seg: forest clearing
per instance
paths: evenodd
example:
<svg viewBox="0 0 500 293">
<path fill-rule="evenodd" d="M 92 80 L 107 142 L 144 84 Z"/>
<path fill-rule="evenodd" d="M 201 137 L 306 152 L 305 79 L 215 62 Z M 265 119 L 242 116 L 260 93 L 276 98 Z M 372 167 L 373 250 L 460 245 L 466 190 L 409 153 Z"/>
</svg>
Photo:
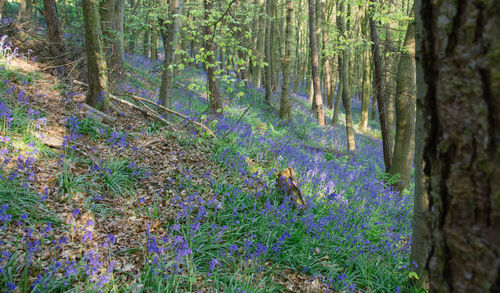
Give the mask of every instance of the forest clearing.
<svg viewBox="0 0 500 293">
<path fill-rule="evenodd" d="M 500 133 L 500 41 L 500 2 L 405 0 L 392 1 L 312 0 L 82 0 L 0 1 L 0 292 L 498 292 L 500 288 Z"/>
</svg>

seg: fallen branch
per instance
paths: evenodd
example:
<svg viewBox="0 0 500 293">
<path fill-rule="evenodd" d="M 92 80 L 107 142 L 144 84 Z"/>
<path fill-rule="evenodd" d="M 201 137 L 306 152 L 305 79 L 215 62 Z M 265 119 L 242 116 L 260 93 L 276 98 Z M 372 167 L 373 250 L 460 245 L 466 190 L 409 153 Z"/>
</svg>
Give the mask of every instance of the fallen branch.
<svg viewBox="0 0 500 293">
<path fill-rule="evenodd" d="M 216 138 L 216 136 L 211 129 L 210 129 L 204 125 L 198 122 L 193 120 L 185 115 L 165 107 L 147 99 L 139 97 L 132 95 L 130 95 L 133 99 L 151 104 L 167 112 L 175 115 L 180 117 L 193 124 L 205 130 L 214 138 Z"/>
<path fill-rule="evenodd" d="M 213 138 L 217 138 L 214 132 L 204 125 L 191 119 L 188 117 L 180 113 L 165 107 L 147 99 L 139 97 L 132 95 L 129 96 L 138 101 L 145 102 L 154 105 L 163 110 L 167 112 L 175 115 L 180 117 L 193 124 L 203 129 L 209 133 Z M 167 122 L 170 126 L 172 124 L 157 114 L 150 112 L 152 109 L 148 107 L 150 111 L 146 110 L 127 101 L 119 98 L 113 95 L 108 93 L 110 98 L 116 101 L 127 105 L 142 112 L 152 116 L 164 122 Z M 75 80 L 73 82 L 80 85 L 87 86 L 89 85 L 79 81 Z"/>
<path fill-rule="evenodd" d="M 109 124 L 113 123 L 113 122 L 117 119 L 92 107 L 87 104 L 83 103 L 81 105 L 82 110 L 82 114 L 84 114 L 89 117 L 91 117 L 101 122 L 104 121 Z"/>
</svg>

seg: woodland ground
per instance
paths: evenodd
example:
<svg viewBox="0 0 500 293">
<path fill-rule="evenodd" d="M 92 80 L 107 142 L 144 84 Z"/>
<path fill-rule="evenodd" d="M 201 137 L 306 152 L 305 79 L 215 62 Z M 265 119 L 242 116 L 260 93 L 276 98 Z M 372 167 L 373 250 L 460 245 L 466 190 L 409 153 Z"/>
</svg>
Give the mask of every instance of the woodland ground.
<svg viewBox="0 0 500 293">
<path fill-rule="evenodd" d="M 412 191 L 399 195 L 388 185 L 392 181 L 383 172 L 382 151 L 375 123 L 369 133 L 356 135 L 357 154 L 347 154 L 344 126 L 321 128 L 317 127 L 304 95 L 293 96 L 293 124 L 285 125 L 276 118 L 278 101 L 271 107 L 264 105 L 262 91 L 241 85 L 238 81 L 222 82 L 226 97 L 224 118 L 215 119 L 206 115 L 205 78 L 202 70 L 190 67 L 176 74 L 175 109 L 213 129 L 218 138 L 212 138 L 185 121 L 172 117 L 173 127 L 118 104 L 109 114 L 118 118 L 109 124 L 82 115 L 79 104 L 84 101 L 84 88 L 71 82 L 75 67 L 53 67 L 36 61 L 25 47 L 16 54 L 6 39 L 2 39 L 0 64 L 0 291 L 16 292 L 102 291 L 147 292 L 191 291 L 260 292 L 382 292 L 417 291 L 407 280 L 410 273 L 407 269 L 410 244 L 412 209 Z M 118 97 L 132 101 L 130 94 L 155 100 L 159 81 L 158 64 L 149 62 L 140 56 L 128 56 L 122 81 L 114 85 L 113 92 Z M 294 168 L 307 201 L 306 208 L 296 206 L 275 188 L 276 172 L 288 167 Z"/>
</svg>

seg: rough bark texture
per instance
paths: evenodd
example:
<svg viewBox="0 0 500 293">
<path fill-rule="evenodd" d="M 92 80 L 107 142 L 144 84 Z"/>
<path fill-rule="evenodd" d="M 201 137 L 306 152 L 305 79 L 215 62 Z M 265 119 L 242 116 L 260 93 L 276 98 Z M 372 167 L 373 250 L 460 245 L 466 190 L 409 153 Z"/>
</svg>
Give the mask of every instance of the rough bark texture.
<svg viewBox="0 0 500 293">
<path fill-rule="evenodd" d="M 115 0 L 100 0 L 100 12 L 101 28 L 103 36 L 104 54 L 105 52 L 106 60 L 110 65 L 111 58 L 110 58 L 113 54 L 113 50 L 112 46 L 114 39 L 114 30 L 115 32 L 114 22 L 115 6 L 114 4 Z"/>
<path fill-rule="evenodd" d="M 395 186 L 400 192 L 409 188 L 411 176 L 414 144 L 415 118 L 416 94 L 415 35 L 415 27 L 413 22 L 408 25 L 407 33 L 406 33 L 403 52 L 400 58 L 396 82 L 396 93 L 395 97 L 396 117 L 396 132 L 392 164 L 390 172 L 392 175 L 399 174 L 401 181 Z"/>
<path fill-rule="evenodd" d="M 392 146 L 391 129 L 388 123 L 386 100 L 384 96 L 384 90 L 382 66 L 378 35 L 376 23 L 370 15 L 369 22 L 372 44 L 372 57 L 374 64 L 374 94 L 376 95 L 379 112 L 379 116 L 381 128 L 383 146 L 384 164 L 385 164 L 386 172 L 390 171 L 392 158 Z M 370 4 L 372 14 L 374 10 L 373 6 L 376 1 L 372 1 Z"/>
<path fill-rule="evenodd" d="M 54 0 L 44 0 L 44 14 L 47 25 L 47 34 L 53 48 L 60 49 L 62 45 L 62 31 L 58 17 L 56 4 Z"/>
<path fill-rule="evenodd" d="M 422 0 L 421 15 L 423 20 L 422 61 L 426 90 L 421 106 L 424 130 L 423 139 L 422 176 L 420 194 L 428 203 L 424 216 L 428 237 L 425 241 L 429 247 L 423 266 L 429 275 L 430 292 L 500 292 L 500 93 L 500 13 L 500 2 L 496 0 L 474 1 L 468 0 L 454 1 L 448 0 L 440 1 Z"/>
<path fill-rule="evenodd" d="M 314 95 L 313 104 L 315 107 L 316 117 L 320 126 L 325 126 L 325 118 L 323 106 L 321 88 L 320 79 L 319 56 L 317 39 L 316 30 L 316 8 L 314 0 L 308 0 L 309 10 L 309 31 L 311 67 L 312 82 L 314 91 Z"/>
<path fill-rule="evenodd" d="M 213 33 L 211 26 L 210 20 L 210 16 L 213 3 L 213 0 L 204 0 L 204 16 L 206 23 L 204 27 L 204 35 L 210 37 L 205 43 L 205 51 L 207 55 L 206 60 L 205 68 L 207 72 L 208 87 L 209 91 L 210 109 L 211 114 L 214 115 L 219 116 L 223 114 L 223 104 L 222 95 L 219 83 L 219 81 L 216 76 L 216 69 L 217 71 L 216 61 L 214 57 L 215 53 L 215 47 L 212 41 L 212 37 Z"/>
<path fill-rule="evenodd" d="M 280 109 L 280 119 L 285 120 L 291 121 L 292 119 L 290 106 L 289 91 L 291 77 L 290 74 L 291 42 L 292 34 L 292 26 L 293 0 L 287 0 L 286 5 L 286 20 L 285 43 L 285 53 L 284 58 L 282 62 L 283 74 L 283 83 L 281 96 Z"/>
<path fill-rule="evenodd" d="M 108 82 L 106 64 L 106 60 L 104 56 L 100 17 L 99 14 L 99 0 L 83 0 L 82 3 L 84 15 L 85 29 L 85 37 L 87 58 L 88 78 L 88 89 L 86 99 L 86 103 L 91 106 L 100 110 L 104 110 L 107 108 L 109 100 L 107 96 L 107 84 Z"/>
</svg>

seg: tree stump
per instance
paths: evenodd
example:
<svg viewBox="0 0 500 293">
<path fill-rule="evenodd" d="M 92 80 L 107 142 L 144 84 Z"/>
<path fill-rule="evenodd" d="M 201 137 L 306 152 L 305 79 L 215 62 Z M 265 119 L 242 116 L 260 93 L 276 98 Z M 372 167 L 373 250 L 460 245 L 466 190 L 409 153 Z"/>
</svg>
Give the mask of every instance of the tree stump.
<svg viewBox="0 0 500 293">
<path fill-rule="evenodd" d="M 292 198 L 295 203 L 304 207 L 306 206 L 305 201 L 303 198 L 302 193 L 299 187 L 295 172 L 292 168 L 287 168 L 277 174 L 276 183 L 277 186 L 283 193 Z"/>
</svg>

